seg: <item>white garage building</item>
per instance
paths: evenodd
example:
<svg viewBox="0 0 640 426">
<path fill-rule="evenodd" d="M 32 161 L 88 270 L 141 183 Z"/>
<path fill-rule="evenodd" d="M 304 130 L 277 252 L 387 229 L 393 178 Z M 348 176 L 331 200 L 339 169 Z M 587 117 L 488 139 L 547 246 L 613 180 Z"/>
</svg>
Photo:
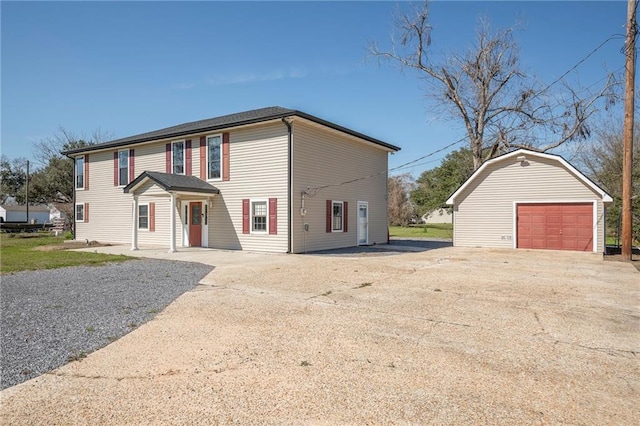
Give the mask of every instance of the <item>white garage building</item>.
<svg viewBox="0 0 640 426">
<path fill-rule="evenodd" d="M 603 190 L 560 156 L 520 149 L 485 162 L 447 201 L 454 209 L 454 246 L 544 249 L 604 252 L 605 242 L 605 207 L 612 203 L 612 198 Z"/>
</svg>

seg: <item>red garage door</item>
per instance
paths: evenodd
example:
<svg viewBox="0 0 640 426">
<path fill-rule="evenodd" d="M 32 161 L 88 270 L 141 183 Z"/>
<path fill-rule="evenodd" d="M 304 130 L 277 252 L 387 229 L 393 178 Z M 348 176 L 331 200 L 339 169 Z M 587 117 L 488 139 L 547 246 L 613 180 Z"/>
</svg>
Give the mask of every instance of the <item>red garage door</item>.
<svg viewBox="0 0 640 426">
<path fill-rule="evenodd" d="M 589 203 L 571 204 L 537 203 L 535 204 L 517 204 L 517 248 L 587 251 L 593 251 L 593 204 Z"/>
</svg>

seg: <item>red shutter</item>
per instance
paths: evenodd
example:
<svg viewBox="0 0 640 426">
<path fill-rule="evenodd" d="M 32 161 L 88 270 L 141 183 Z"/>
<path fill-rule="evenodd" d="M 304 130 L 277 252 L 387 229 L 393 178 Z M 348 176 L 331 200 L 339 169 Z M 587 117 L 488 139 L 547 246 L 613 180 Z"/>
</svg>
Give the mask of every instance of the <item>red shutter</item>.
<svg viewBox="0 0 640 426">
<path fill-rule="evenodd" d="M 229 133 L 225 132 L 222 136 L 222 163 L 223 181 L 230 181 L 230 154 L 229 137 Z"/>
<path fill-rule="evenodd" d="M 165 152 L 166 168 L 166 173 L 172 173 L 171 166 L 171 143 L 167 143 L 166 146 Z"/>
<path fill-rule="evenodd" d="M 149 219 L 148 217 L 149 223 L 148 228 L 149 232 L 154 232 L 155 230 L 155 205 L 154 201 L 149 203 L 148 211 Z"/>
<path fill-rule="evenodd" d="M 135 178 L 135 150 L 130 148 L 129 153 L 129 183 L 133 181 Z"/>
<path fill-rule="evenodd" d="M 343 204 L 343 232 L 348 232 L 348 202 L 345 201 Z"/>
<path fill-rule="evenodd" d="M 118 176 L 119 176 L 119 172 L 118 167 L 119 167 L 118 160 L 118 151 L 115 151 L 113 157 L 114 161 L 113 162 L 113 180 L 114 186 L 118 186 L 119 181 Z"/>
<path fill-rule="evenodd" d="M 242 220 L 243 234 L 249 234 L 250 232 L 250 200 L 248 199 L 243 199 L 242 202 Z"/>
<path fill-rule="evenodd" d="M 185 175 L 190 176 L 192 175 L 192 144 L 191 139 L 187 139 L 185 143 Z"/>
<path fill-rule="evenodd" d="M 326 232 L 328 233 L 332 232 L 332 200 L 326 200 Z"/>
<path fill-rule="evenodd" d="M 201 135 L 200 140 L 200 177 L 203 181 L 207 179 L 206 158 L 206 137 Z"/>
<path fill-rule="evenodd" d="M 89 203 L 84 203 L 84 221 L 85 223 L 89 222 Z"/>
<path fill-rule="evenodd" d="M 277 234 L 277 198 L 269 198 L 269 209 L 268 213 L 269 217 L 269 234 L 273 234 L 273 235 Z"/>
<path fill-rule="evenodd" d="M 84 157 L 84 189 L 87 190 L 89 189 L 89 154 L 86 154 Z"/>
</svg>

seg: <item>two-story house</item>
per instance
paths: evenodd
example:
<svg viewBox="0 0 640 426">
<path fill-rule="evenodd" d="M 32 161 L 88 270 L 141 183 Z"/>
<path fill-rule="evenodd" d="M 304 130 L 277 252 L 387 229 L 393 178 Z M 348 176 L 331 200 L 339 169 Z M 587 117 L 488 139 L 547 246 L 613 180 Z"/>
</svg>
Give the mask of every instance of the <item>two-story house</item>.
<svg viewBox="0 0 640 426">
<path fill-rule="evenodd" d="M 398 151 L 398 147 L 299 111 L 277 107 L 268 107 L 184 124 L 64 152 L 75 161 L 75 238 L 114 243 L 130 243 L 133 250 L 140 245 L 166 246 L 171 252 L 183 247 L 200 247 L 294 253 L 387 242 L 387 182 L 388 154 Z"/>
</svg>

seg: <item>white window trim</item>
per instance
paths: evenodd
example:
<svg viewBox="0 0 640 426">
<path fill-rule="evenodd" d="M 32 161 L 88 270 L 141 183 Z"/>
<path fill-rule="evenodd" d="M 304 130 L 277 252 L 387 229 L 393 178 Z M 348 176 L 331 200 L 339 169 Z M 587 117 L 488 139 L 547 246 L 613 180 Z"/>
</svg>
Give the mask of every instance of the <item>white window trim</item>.
<svg viewBox="0 0 640 426">
<path fill-rule="evenodd" d="M 130 156 L 129 149 L 124 149 L 122 150 L 118 150 L 118 187 L 125 187 L 129 183 L 131 182 L 127 182 L 127 184 L 122 184 L 120 180 L 120 152 L 126 152 L 127 156 L 127 168 L 126 166 L 127 174 L 127 181 L 129 181 L 129 176 Z"/>
<path fill-rule="evenodd" d="M 149 231 L 150 215 L 149 207 L 149 203 L 139 203 L 138 206 L 138 210 L 136 218 L 136 225 L 138 230 L 141 231 Z M 143 206 L 147 206 L 147 228 L 141 228 L 139 224 L 140 214 L 140 207 Z"/>
<path fill-rule="evenodd" d="M 85 218 L 84 203 L 76 203 L 75 205 L 74 212 L 74 216 L 75 222 L 79 223 L 83 223 L 85 222 Z M 79 220 L 78 217 L 78 206 L 81 206 L 82 208 L 82 216 L 83 216 L 82 220 Z"/>
<path fill-rule="evenodd" d="M 265 235 L 269 235 L 269 203 L 268 199 L 264 198 L 258 198 L 254 199 L 250 199 L 249 205 L 250 211 L 250 234 Z M 254 209 L 253 207 L 254 203 L 265 203 L 266 207 L 266 225 L 265 230 L 254 230 Z"/>
<path fill-rule="evenodd" d="M 344 231 L 344 201 L 340 201 L 332 200 L 331 219 L 331 223 L 332 233 L 343 233 Z M 342 208 L 342 217 L 341 228 L 337 230 L 335 229 L 334 224 L 334 217 L 333 210 L 334 204 L 340 204 Z"/>
<path fill-rule="evenodd" d="M 74 188 L 76 191 L 79 190 L 84 190 L 85 188 L 85 181 L 86 177 L 84 172 L 85 168 L 86 157 L 87 156 L 83 155 L 81 156 L 77 156 L 74 165 Z M 78 159 L 82 159 L 83 161 L 82 169 L 83 181 L 83 185 L 80 187 L 77 186 L 78 169 L 77 164 Z"/>
<path fill-rule="evenodd" d="M 356 244 L 361 245 L 359 241 L 360 223 L 360 206 L 366 206 L 367 212 L 367 231 L 366 240 L 363 245 L 369 245 L 369 201 L 357 201 L 356 205 L 357 209 L 355 227 L 356 225 Z"/>
<path fill-rule="evenodd" d="M 223 166 L 224 168 L 223 155 L 223 133 L 214 134 L 206 135 L 205 139 L 206 143 L 206 173 L 207 181 L 222 181 L 224 173 Z M 210 137 L 220 137 L 220 178 L 209 178 L 209 145 L 208 141 Z"/>
<path fill-rule="evenodd" d="M 186 140 L 182 140 L 171 141 L 171 174 L 184 175 L 186 175 Z M 183 147 L 183 172 L 181 173 L 174 173 L 174 145 L 180 143 L 182 143 Z"/>
</svg>

